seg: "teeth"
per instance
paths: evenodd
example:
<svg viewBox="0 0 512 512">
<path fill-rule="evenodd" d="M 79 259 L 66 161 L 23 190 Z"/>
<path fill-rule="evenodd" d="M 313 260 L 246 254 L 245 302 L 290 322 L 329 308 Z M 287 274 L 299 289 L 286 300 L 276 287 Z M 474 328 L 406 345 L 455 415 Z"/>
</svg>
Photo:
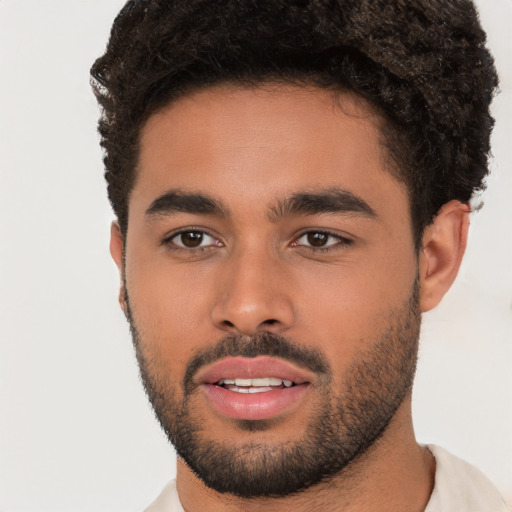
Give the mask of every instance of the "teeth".
<svg viewBox="0 0 512 512">
<path fill-rule="evenodd" d="M 231 386 L 227 386 L 226 390 L 227 389 L 234 392 L 245 394 L 249 394 L 262 393 L 270 391 L 273 391 L 273 388 L 269 387 L 243 387 Z"/>
<path fill-rule="evenodd" d="M 272 377 L 267 377 L 265 378 L 258 378 L 248 379 L 240 378 L 232 379 L 228 378 L 219 380 L 218 383 L 220 385 L 234 385 L 238 387 L 257 388 L 268 388 L 272 386 L 276 387 L 283 385 L 288 388 L 292 386 L 293 382 L 289 380 Z M 253 392 L 261 392 L 259 391 L 250 391 Z"/>
<path fill-rule="evenodd" d="M 251 379 L 251 386 L 261 387 L 264 386 L 268 387 L 270 384 L 270 378 L 253 378 L 255 379 Z"/>
<path fill-rule="evenodd" d="M 237 387 L 239 388 L 231 388 L 230 386 L 229 390 L 232 391 L 240 393 L 245 393 L 245 394 L 249 393 L 251 388 Z"/>
<path fill-rule="evenodd" d="M 271 387 L 250 387 L 252 388 L 248 388 L 248 392 L 251 393 L 260 393 L 269 391 L 273 391 Z"/>
<path fill-rule="evenodd" d="M 251 386 L 252 382 L 252 379 L 246 379 L 236 378 L 235 381 L 235 385 L 238 386 Z"/>
</svg>

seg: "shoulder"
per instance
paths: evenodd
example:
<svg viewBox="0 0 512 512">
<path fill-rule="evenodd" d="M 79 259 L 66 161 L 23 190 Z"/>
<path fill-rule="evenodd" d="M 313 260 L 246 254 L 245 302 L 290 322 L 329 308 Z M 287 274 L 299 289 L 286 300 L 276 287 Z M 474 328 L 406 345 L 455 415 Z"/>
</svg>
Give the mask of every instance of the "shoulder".
<svg viewBox="0 0 512 512">
<path fill-rule="evenodd" d="M 176 480 L 171 480 L 164 488 L 160 494 L 156 499 L 150 506 L 146 508 L 144 512 L 183 512 L 183 509 L 180 503 L 176 487 Z"/>
<path fill-rule="evenodd" d="M 442 448 L 435 445 L 428 445 L 428 448 L 434 456 L 436 461 L 436 471 L 434 488 L 425 512 L 449 512 L 455 510 L 463 510 L 467 512 L 508 512 L 507 508 L 502 497 L 492 483 L 475 467 L 461 459 L 451 454 Z"/>
</svg>

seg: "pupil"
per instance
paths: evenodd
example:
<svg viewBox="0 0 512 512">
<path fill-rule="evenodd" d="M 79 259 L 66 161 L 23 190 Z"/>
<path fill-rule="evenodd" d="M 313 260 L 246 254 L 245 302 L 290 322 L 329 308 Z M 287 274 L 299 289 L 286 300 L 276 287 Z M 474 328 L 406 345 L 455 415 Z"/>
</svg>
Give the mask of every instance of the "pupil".
<svg viewBox="0 0 512 512">
<path fill-rule="evenodd" d="M 183 233 L 181 236 L 182 239 L 182 243 L 187 247 L 196 247 L 200 245 L 203 239 L 203 234 L 199 232 L 186 232 L 188 233 Z"/>
<path fill-rule="evenodd" d="M 307 236 L 308 242 L 311 246 L 318 247 L 324 246 L 327 241 L 329 235 L 328 235 L 324 233 L 320 233 L 316 232 L 318 233 L 309 233 Z"/>
</svg>

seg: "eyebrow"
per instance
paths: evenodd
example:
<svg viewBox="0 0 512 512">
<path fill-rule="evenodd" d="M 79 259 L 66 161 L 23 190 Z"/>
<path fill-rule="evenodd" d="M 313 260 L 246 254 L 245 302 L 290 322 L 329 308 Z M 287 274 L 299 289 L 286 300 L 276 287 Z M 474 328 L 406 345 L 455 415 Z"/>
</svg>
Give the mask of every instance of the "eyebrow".
<svg viewBox="0 0 512 512">
<path fill-rule="evenodd" d="M 343 189 L 335 188 L 328 188 L 330 189 L 312 192 L 304 192 L 295 194 L 290 197 L 280 201 L 270 209 L 270 213 L 269 217 L 271 221 L 276 222 L 282 217 L 298 215 L 315 215 L 329 213 L 335 214 L 339 213 L 359 215 L 373 219 L 379 218 L 376 211 L 365 201 L 351 192 Z"/>
<path fill-rule="evenodd" d="M 370 218 L 378 218 L 377 212 L 365 201 L 348 190 L 336 188 L 331 188 L 321 191 L 297 193 L 288 198 L 280 200 L 274 205 L 270 207 L 268 218 L 274 223 L 284 217 L 298 215 L 315 215 L 329 213 L 339 213 L 360 215 Z M 155 199 L 146 211 L 146 217 L 169 216 L 178 213 L 187 213 L 201 215 L 213 215 L 221 217 L 228 217 L 230 213 L 228 208 L 220 201 L 202 193 L 185 193 L 179 190 L 170 190 Z"/>
<path fill-rule="evenodd" d="M 203 193 L 184 193 L 179 190 L 170 190 L 165 193 L 154 200 L 144 214 L 149 218 L 159 216 L 167 216 L 179 213 L 186 213 L 204 215 L 214 215 L 224 217 L 228 216 L 228 209 L 219 201 Z"/>
</svg>

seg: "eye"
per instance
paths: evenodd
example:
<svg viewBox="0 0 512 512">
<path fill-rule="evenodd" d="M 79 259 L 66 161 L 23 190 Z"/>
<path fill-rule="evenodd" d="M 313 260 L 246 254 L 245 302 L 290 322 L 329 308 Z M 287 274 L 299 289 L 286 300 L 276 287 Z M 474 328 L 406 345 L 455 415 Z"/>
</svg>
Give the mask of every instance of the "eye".
<svg viewBox="0 0 512 512">
<path fill-rule="evenodd" d="M 214 246 L 222 246 L 221 242 L 205 232 L 197 230 L 187 230 L 176 234 L 166 240 L 165 243 L 170 244 L 185 249 L 199 249 Z"/>
<path fill-rule="evenodd" d="M 323 231 L 311 231 L 301 235 L 300 237 L 293 242 L 292 246 L 300 246 L 309 247 L 315 249 L 329 249 L 338 246 L 346 246 L 350 245 L 352 241 L 346 238 Z"/>
</svg>

